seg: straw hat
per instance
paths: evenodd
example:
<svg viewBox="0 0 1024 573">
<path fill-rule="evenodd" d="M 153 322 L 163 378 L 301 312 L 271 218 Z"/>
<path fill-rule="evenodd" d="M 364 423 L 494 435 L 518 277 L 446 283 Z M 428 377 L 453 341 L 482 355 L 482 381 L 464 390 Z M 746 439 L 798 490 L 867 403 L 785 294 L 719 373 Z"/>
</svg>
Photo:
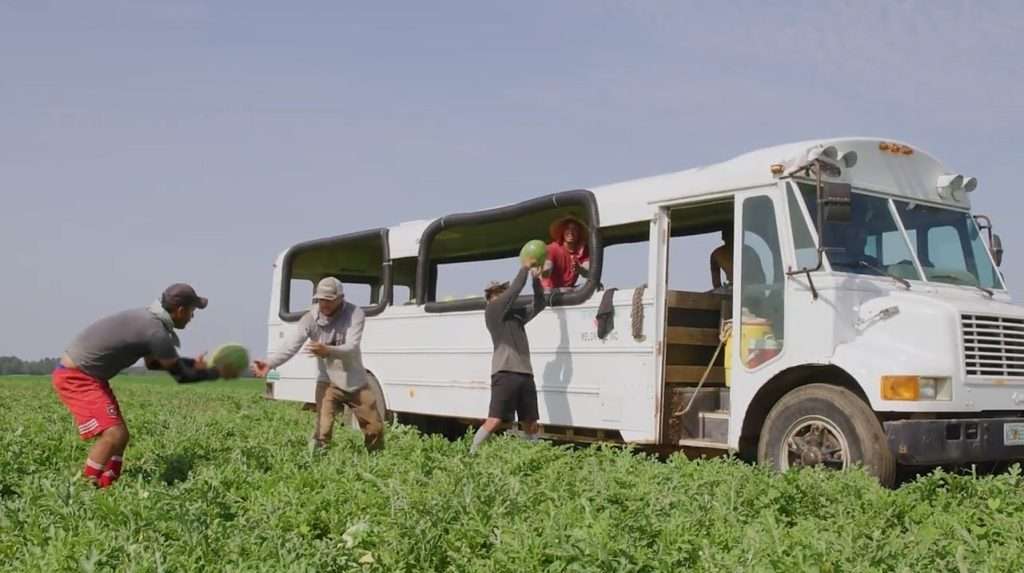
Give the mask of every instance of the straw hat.
<svg viewBox="0 0 1024 573">
<path fill-rule="evenodd" d="M 588 232 L 587 226 L 575 216 L 569 215 L 554 221 L 549 227 L 549 234 L 552 240 L 559 242 L 563 239 L 563 233 L 565 225 L 571 222 L 578 224 L 581 230 L 581 238 L 582 242 L 586 242 L 585 238 Z"/>
</svg>

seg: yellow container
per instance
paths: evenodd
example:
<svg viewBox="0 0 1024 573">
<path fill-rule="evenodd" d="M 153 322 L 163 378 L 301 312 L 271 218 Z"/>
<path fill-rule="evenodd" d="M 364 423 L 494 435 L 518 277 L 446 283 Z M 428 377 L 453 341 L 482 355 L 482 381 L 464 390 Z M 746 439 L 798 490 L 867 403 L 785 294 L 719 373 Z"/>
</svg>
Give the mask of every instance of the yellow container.
<svg viewBox="0 0 1024 573">
<path fill-rule="evenodd" d="M 741 323 L 739 358 L 743 364 L 747 364 L 756 342 L 773 335 L 771 323 L 763 319 L 754 319 Z M 724 374 L 725 383 L 727 387 L 731 385 L 732 347 L 736 334 L 734 329 L 730 329 L 725 345 Z"/>
</svg>

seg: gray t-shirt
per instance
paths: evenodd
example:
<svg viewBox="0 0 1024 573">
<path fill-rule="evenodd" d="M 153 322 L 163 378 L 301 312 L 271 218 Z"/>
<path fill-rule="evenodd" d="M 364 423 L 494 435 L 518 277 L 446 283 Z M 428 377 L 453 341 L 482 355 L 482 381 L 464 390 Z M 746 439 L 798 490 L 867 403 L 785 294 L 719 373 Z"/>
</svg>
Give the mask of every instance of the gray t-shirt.
<svg viewBox="0 0 1024 573">
<path fill-rule="evenodd" d="M 486 305 L 485 312 L 485 320 L 487 328 L 491 335 L 494 348 L 492 359 L 492 374 L 502 371 L 532 374 L 529 345 L 524 326 L 545 307 L 543 288 L 539 279 L 533 278 L 533 305 L 527 308 L 512 308 L 515 302 L 525 285 L 529 270 L 523 267 L 506 291 Z"/>
<path fill-rule="evenodd" d="M 126 311 L 101 319 L 86 328 L 72 342 L 65 352 L 79 369 L 97 379 L 108 380 L 144 357 L 152 357 L 158 359 L 172 359 L 178 357 L 175 335 L 159 318 L 145 308 Z"/>
<path fill-rule="evenodd" d="M 316 305 L 302 317 L 280 347 L 270 353 L 267 362 L 270 368 L 277 368 L 297 354 L 307 340 L 323 343 L 328 347 L 328 357 L 318 359 L 318 382 L 325 383 L 329 382 L 344 390 L 353 391 L 368 385 L 368 379 L 361 357 L 361 341 L 363 334 L 365 319 L 365 313 L 361 308 L 349 302 L 345 302 L 332 316 L 321 315 Z"/>
</svg>

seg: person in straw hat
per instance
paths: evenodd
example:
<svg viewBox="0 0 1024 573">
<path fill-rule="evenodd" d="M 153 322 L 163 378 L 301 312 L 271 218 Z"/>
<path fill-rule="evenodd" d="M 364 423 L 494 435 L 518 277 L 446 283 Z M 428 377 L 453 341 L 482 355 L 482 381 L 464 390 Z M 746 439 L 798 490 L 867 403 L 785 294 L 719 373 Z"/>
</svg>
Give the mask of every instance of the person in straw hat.
<svg viewBox="0 0 1024 573">
<path fill-rule="evenodd" d="M 575 288 L 579 276 L 587 277 L 589 273 L 589 255 L 586 238 L 587 230 L 585 225 L 578 219 L 572 216 L 567 216 L 553 222 L 549 229 L 552 241 L 547 245 L 547 258 L 541 271 L 541 283 L 546 291 Z"/>
</svg>

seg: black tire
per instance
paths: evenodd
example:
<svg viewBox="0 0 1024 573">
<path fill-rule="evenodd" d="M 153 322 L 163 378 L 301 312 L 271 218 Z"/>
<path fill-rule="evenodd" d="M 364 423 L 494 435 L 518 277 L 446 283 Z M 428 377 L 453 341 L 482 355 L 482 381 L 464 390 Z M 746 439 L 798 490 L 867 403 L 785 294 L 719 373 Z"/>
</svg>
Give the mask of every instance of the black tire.
<svg viewBox="0 0 1024 573">
<path fill-rule="evenodd" d="M 895 482 L 896 465 L 880 422 L 868 405 L 856 395 L 847 389 L 826 384 L 810 384 L 791 391 L 780 399 L 769 412 L 761 431 L 758 448 L 758 462 L 781 471 L 803 465 L 822 465 L 840 470 L 859 463 L 884 486 L 891 487 Z"/>
<path fill-rule="evenodd" d="M 414 427 L 423 435 L 439 435 L 444 437 L 450 441 L 459 441 L 470 426 L 456 419 L 440 416 L 404 413 L 398 413 L 396 416 L 398 422 L 402 424 Z"/>
</svg>

